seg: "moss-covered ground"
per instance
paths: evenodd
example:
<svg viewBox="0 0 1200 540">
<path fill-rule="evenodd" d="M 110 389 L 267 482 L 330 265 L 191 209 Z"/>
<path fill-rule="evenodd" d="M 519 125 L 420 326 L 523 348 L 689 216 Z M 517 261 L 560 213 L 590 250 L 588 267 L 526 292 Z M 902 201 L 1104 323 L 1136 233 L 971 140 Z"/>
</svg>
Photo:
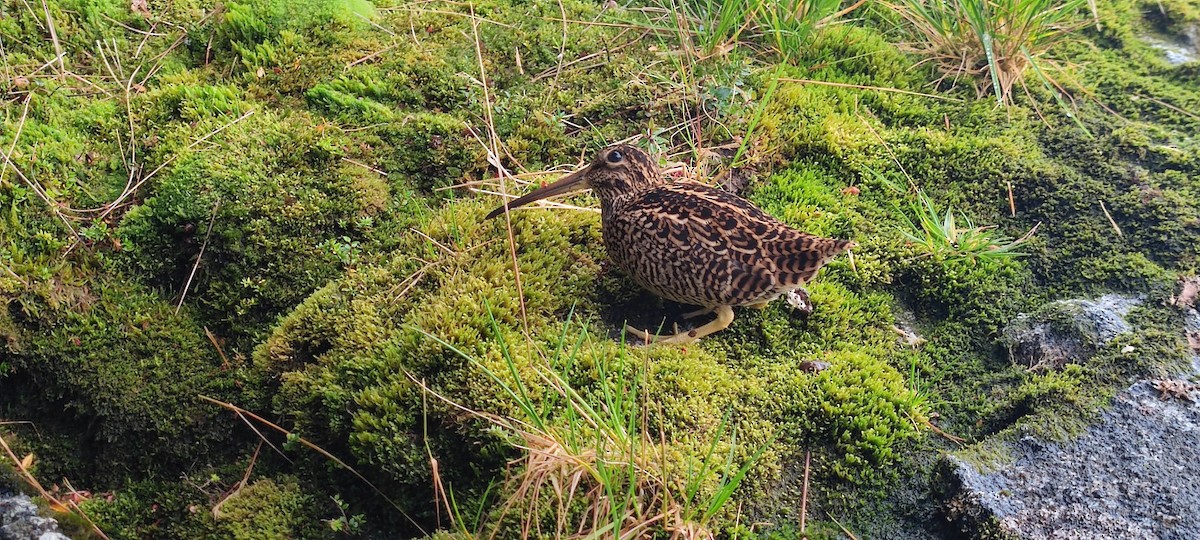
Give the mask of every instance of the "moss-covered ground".
<svg viewBox="0 0 1200 540">
<path fill-rule="evenodd" d="M 1129 378 L 1168 368 L 1183 352 L 1179 311 L 1165 304 L 1178 279 L 1200 269 L 1200 70 L 1195 62 L 1173 66 L 1138 36 L 1186 33 L 1200 22 L 1195 0 L 1099 2 L 1097 18 L 1054 52 L 1065 99 L 1031 76 L 1010 107 L 946 79 L 898 45 L 908 39 L 898 17 L 874 2 L 807 35 L 795 49 L 752 34 L 714 52 L 696 49 L 705 28 L 671 16 L 674 3 L 523 0 L 401 2 L 356 0 L 120 1 L 0 1 L 3 172 L 0 180 L 0 434 L 23 463 L 0 457 L 0 471 L 21 467 L 61 494 L 80 489 L 81 511 L 111 538 L 273 538 L 466 536 L 497 524 L 502 537 L 521 536 L 521 519 L 507 512 L 524 444 L 494 419 L 547 420 L 546 433 L 581 433 L 563 386 L 605 414 L 627 418 L 664 484 L 713 498 L 744 463 L 751 467 L 731 499 L 697 522 L 720 536 L 798 538 L 803 501 L 808 538 L 837 538 L 847 529 L 872 538 L 939 537 L 930 480 L 937 455 L 1001 434 L 1068 436 Z M 635 143 L 713 183 L 746 178 L 742 195 L 795 228 L 858 242 L 853 256 L 836 259 L 808 286 L 815 312 L 800 318 L 782 304 L 740 312 L 731 329 L 685 347 L 624 345 L 622 324 L 671 325 L 686 308 L 655 299 L 607 264 L 596 212 L 565 208 L 513 212 L 512 221 L 482 219 L 501 200 L 495 193 L 554 178 L 536 173 L 589 158 L 601 146 L 635 136 Z M 1047 372 L 1013 365 L 997 340 L 1004 325 L 1047 301 L 1113 291 L 1148 295 L 1132 316 L 1139 329 L 1102 348 L 1092 362 Z M 937 204 L 1015 239 L 1037 225 L 1020 258 L 943 258 L 905 240 L 918 188 Z M 556 502 L 547 499 L 540 514 L 522 518 L 552 536 Z M 924 342 L 902 340 L 896 325 L 916 330 Z M 76 516 L 76 538 L 95 534 Z M 576 207 L 596 208 L 587 195 L 569 201 Z M 211 400 L 256 413 L 253 420 Z"/>
</svg>

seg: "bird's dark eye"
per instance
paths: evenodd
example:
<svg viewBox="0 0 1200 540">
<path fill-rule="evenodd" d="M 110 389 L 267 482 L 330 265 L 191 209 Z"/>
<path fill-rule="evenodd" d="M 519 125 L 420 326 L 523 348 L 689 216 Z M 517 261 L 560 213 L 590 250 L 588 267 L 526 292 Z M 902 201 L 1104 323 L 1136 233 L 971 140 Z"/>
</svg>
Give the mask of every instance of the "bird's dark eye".
<svg viewBox="0 0 1200 540">
<path fill-rule="evenodd" d="M 625 156 L 619 151 L 611 151 L 607 157 L 607 162 L 615 164 L 621 162 Z"/>
</svg>

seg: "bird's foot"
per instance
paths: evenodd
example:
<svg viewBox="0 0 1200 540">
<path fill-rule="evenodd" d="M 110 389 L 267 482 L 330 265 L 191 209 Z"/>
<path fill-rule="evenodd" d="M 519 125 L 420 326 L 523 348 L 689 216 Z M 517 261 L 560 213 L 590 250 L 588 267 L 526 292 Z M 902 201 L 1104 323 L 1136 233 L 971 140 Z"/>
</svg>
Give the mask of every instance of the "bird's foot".
<svg viewBox="0 0 1200 540">
<path fill-rule="evenodd" d="M 713 312 L 715 308 L 707 307 L 701 309 L 685 313 L 680 316 L 685 319 L 690 319 Z"/>
<path fill-rule="evenodd" d="M 681 332 L 668 336 L 660 336 L 626 325 L 626 331 L 641 338 L 646 344 L 655 343 L 682 344 L 690 343 L 726 328 L 731 324 L 734 318 L 733 309 L 729 306 L 720 306 L 712 309 L 718 314 L 716 319 L 702 326 L 687 332 Z"/>
</svg>

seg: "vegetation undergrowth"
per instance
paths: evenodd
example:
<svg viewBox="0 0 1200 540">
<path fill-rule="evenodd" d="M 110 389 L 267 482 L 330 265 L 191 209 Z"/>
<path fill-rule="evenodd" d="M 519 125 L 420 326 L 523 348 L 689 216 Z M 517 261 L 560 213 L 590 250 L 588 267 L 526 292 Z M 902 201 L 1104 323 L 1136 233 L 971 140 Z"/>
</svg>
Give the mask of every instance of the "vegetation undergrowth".
<svg viewBox="0 0 1200 540">
<path fill-rule="evenodd" d="M 699 455 L 687 448 L 697 441 L 688 440 L 679 448 L 681 438 L 666 425 L 651 426 L 645 366 L 629 370 L 620 365 L 628 361 L 622 347 L 612 369 L 597 363 L 598 387 L 590 389 L 587 398 L 564 376 L 572 371 L 588 333 L 586 325 L 567 341 L 572 322 L 570 313 L 549 362 L 550 369 L 536 369 L 536 381 L 548 388 L 548 399 L 535 403 L 507 348 L 503 348 L 508 377 L 503 378 L 481 362 L 434 336 L 429 336 L 482 370 L 519 406 L 520 418 L 505 418 L 477 411 L 471 413 L 501 428 L 525 454 L 501 485 L 495 510 L 483 510 L 487 523 L 466 523 L 449 490 L 440 495 L 459 532 L 495 536 L 516 517 L 523 538 L 552 532 L 554 537 L 641 536 L 660 530 L 675 538 L 713 538 L 712 519 L 729 511 L 723 508 L 768 446 L 764 443 L 740 465 L 733 462 L 739 446 L 737 429 L 727 434 L 730 417 L 726 413 Z M 502 336 L 492 317 L 496 338 Z"/>
<path fill-rule="evenodd" d="M 968 77 L 980 96 L 990 91 L 1001 104 L 1011 103 L 1014 90 L 1025 86 L 1026 71 L 1030 71 L 1053 93 L 1059 85 L 1051 75 L 1051 67 L 1058 71 L 1054 63 L 1046 57 L 1059 44 L 1088 22 L 1081 15 L 1089 5 L 1095 10 L 1094 0 L 965 0 L 953 2 L 933 2 L 922 0 L 903 0 L 884 4 L 904 19 L 906 29 L 916 37 L 907 46 L 934 64 L 942 74 L 941 82 L 948 78 L 952 86 L 961 77 Z"/>
<path fill-rule="evenodd" d="M 22 470 L 71 497 L 111 538 L 292 538 L 412 536 L 611 536 L 646 531 L 681 537 L 837 537 L 843 525 L 861 536 L 927 538 L 941 533 L 921 518 L 934 503 L 927 480 L 940 451 L 1008 436 L 1068 437 L 1132 378 L 1158 373 L 1182 352 L 1179 309 L 1165 305 L 1179 277 L 1200 272 L 1200 144 L 1195 62 L 1175 66 L 1143 36 L 1178 33 L 1200 21 L 1194 2 L 967 1 L 950 4 L 828 2 L 641 2 L 625 5 L 577 0 L 402 3 L 353 0 L 247 0 L 222 4 L 47 0 L 44 5 L 4 2 L 0 210 L 0 422 Z M 804 318 L 779 305 L 739 312 L 732 328 L 685 348 L 623 346 L 620 327 L 676 324 L 686 307 L 655 299 L 607 264 L 592 198 L 580 195 L 557 208 L 514 211 L 511 223 L 482 221 L 503 195 L 543 181 L 609 143 L 627 140 L 652 152 L 673 172 L 734 189 L 790 226 L 859 244 L 807 286 L 815 311 Z M 1053 300 L 1109 292 L 1147 295 L 1129 317 L 1135 328 L 1079 362 L 1032 371 L 1009 360 L 1001 337 L 1015 319 Z M 246 425 L 199 395 L 253 411 L 285 431 Z M 307 445 L 352 465 L 376 490 Z M 944 83 L 970 76 L 975 92 Z"/>
</svg>

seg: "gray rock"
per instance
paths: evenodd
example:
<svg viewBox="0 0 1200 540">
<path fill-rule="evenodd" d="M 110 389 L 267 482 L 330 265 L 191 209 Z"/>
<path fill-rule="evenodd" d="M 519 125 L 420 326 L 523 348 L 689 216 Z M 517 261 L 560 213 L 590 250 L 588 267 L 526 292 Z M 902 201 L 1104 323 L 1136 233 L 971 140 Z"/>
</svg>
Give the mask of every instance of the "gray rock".
<svg viewBox="0 0 1200 540">
<path fill-rule="evenodd" d="M 55 519 L 40 516 L 36 505 L 26 495 L 13 495 L 0 493 L 0 540 L 71 540 L 58 531 L 58 525 Z"/>
<path fill-rule="evenodd" d="M 1140 37 L 1146 44 L 1162 52 L 1170 65 L 1179 65 L 1200 60 L 1200 27 L 1192 25 L 1185 29 L 1182 35 L 1172 35 L 1157 33 L 1146 33 Z"/>
<path fill-rule="evenodd" d="M 1138 382 L 1114 398 L 1113 406 L 1083 435 L 1068 443 L 1043 442 L 1029 437 L 1007 445 L 1013 460 L 994 471 L 982 472 L 958 457 L 949 456 L 942 462 L 947 486 L 945 514 L 958 533 L 977 537 L 1068 540 L 1141 539 L 1183 540 L 1200 538 L 1200 422 L 1200 393 L 1194 384 L 1182 379 Z"/>
<path fill-rule="evenodd" d="M 1001 341 L 1008 349 L 1012 360 L 1028 367 L 1057 369 L 1068 363 L 1080 363 L 1095 353 L 1099 347 L 1120 335 L 1132 329 L 1126 318 L 1130 310 L 1142 302 L 1141 298 L 1110 294 L 1094 300 L 1080 299 L 1064 300 L 1048 303 L 1031 314 L 1023 314 L 1014 319 L 1004 330 Z"/>
</svg>

